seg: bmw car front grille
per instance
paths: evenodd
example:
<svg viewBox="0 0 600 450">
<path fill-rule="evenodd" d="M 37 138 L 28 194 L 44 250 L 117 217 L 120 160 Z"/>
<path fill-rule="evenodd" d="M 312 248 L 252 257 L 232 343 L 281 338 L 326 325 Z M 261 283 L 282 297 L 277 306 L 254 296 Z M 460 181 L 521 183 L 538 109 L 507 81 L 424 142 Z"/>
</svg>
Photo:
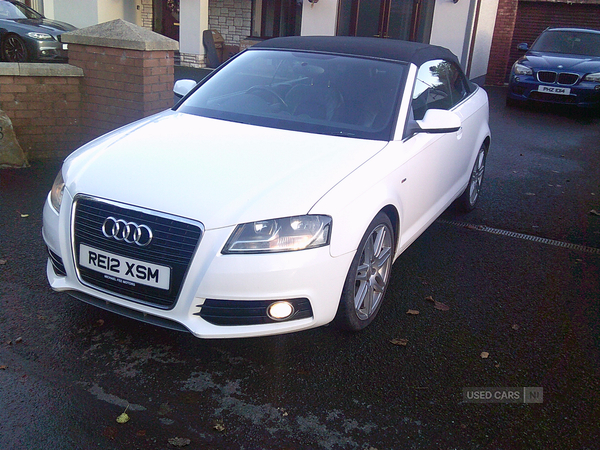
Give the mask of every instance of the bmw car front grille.
<svg viewBox="0 0 600 450">
<path fill-rule="evenodd" d="M 74 204 L 73 227 L 73 252 L 79 278 L 85 284 L 96 289 L 116 295 L 125 299 L 163 309 L 169 309 L 174 306 L 181 289 L 187 271 L 203 233 L 203 224 L 194 221 L 127 205 L 86 196 L 76 196 Z M 123 267 L 133 261 L 142 267 L 154 267 L 159 266 L 168 270 L 170 276 L 167 285 L 158 287 L 138 282 L 130 276 L 129 279 L 123 276 L 124 270 L 114 276 L 109 272 L 103 272 L 88 264 L 84 265 L 80 259 L 82 249 L 91 249 L 99 255 L 113 255 L 113 259 L 120 259 Z M 116 222 L 119 222 L 120 232 L 114 233 Z M 123 228 L 128 232 L 124 236 Z"/>
<path fill-rule="evenodd" d="M 552 71 L 539 71 L 537 74 L 538 81 L 545 83 L 557 84 L 564 85 L 572 85 L 576 84 L 579 80 L 580 76 L 575 73 L 566 73 L 561 72 L 559 73 Z"/>
</svg>

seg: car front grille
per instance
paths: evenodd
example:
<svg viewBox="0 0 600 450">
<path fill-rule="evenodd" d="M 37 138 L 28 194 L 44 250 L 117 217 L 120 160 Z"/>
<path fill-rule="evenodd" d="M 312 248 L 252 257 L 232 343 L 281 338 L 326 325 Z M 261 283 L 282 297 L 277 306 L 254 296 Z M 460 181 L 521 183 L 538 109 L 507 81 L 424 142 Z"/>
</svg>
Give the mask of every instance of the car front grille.
<svg viewBox="0 0 600 450">
<path fill-rule="evenodd" d="M 554 84 L 567 85 L 574 85 L 579 81 L 580 77 L 578 74 L 572 73 L 560 73 L 552 71 L 538 71 L 537 74 L 537 78 L 539 82 Z"/>
<path fill-rule="evenodd" d="M 83 283 L 89 286 L 121 297 L 136 302 L 163 309 L 171 309 L 175 304 L 190 263 L 203 233 L 203 225 L 197 222 L 144 209 L 86 196 L 76 196 L 73 219 L 73 246 L 78 276 Z M 102 273 L 82 266 L 79 260 L 81 243 L 97 250 L 147 263 L 169 267 L 171 275 L 168 290 L 136 283 L 124 283 L 122 279 L 106 276 Z M 103 223 L 109 216 L 149 227 L 153 234 L 151 244 L 141 247 L 133 242 L 120 241 L 105 236 L 102 231 Z"/>
</svg>

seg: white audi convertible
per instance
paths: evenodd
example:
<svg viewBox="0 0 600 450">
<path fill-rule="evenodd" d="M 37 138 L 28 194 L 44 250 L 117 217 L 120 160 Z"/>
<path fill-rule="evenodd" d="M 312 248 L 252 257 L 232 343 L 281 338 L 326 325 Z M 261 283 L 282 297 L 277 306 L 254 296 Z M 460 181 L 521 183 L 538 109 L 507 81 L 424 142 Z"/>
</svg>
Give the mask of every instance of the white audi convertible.
<svg viewBox="0 0 600 450">
<path fill-rule="evenodd" d="M 384 300 L 394 260 L 454 201 L 465 211 L 472 210 L 479 196 L 490 140 L 488 100 L 485 91 L 467 80 L 455 56 L 445 48 L 417 43 L 371 38 L 331 37 L 293 37 L 268 40 L 242 52 L 197 85 L 187 79 L 176 82 L 174 91 L 184 96 L 175 107 L 102 136 L 71 154 L 64 162 L 44 206 L 43 237 L 48 248 L 47 276 L 52 288 L 109 311 L 205 338 L 247 337 L 294 332 L 333 323 L 346 330 L 361 330 L 374 320 Z"/>
</svg>

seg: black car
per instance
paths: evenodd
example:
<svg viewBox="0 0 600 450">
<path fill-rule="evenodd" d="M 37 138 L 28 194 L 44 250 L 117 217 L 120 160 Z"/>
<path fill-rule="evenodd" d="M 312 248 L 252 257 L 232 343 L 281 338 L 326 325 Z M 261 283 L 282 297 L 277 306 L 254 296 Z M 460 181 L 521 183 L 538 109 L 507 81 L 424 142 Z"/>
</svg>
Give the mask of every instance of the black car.
<svg viewBox="0 0 600 450">
<path fill-rule="evenodd" d="M 510 74 L 507 104 L 514 105 L 527 100 L 560 104 L 570 104 L 585 108 L 600 107 L 600 31 L 576 28 L 547 28 L 536 40 L 530 48 L 525 44 L 519 44 L 518 49 L 527 53 L 514 63 Z"/>
<path fill-rule="evenodd" d="M 0 0 L 0 53 L 2 61 L 9 62 L 67 62 L 67 46 L 60 41 L 60 35 L 65 32 L 76 30 L 74 26 L 66 23 L 47 19 L 42 15 L 19 1 L 7 0 Z"/>
</svg>

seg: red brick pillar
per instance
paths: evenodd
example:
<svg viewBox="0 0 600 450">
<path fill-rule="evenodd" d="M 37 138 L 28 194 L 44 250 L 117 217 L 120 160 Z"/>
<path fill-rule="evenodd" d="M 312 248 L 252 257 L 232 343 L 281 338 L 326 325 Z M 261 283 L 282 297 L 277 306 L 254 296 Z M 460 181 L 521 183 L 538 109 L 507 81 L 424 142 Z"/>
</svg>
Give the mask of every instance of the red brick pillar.
<svg viewBox="0 0 600 450">
<path fill-rule="evenodd" d="M 510 51 L 516 19 L 518 6 L 518 0 L 499 0 L 498 10 L 496 20 L 492 42 L 488 67 L 486 78 L 486 83 L 492 85 L 500 85 L 504 84 L 506 75 L 506 69 L 509 63 Z"/>
<path fill-rule="evenodd" d="M 82 84 L 82 124 L 87 137 L 92 138 L 139 119 L 169 108 L 173 105 L 174 51 L 179 47 L 177 42 L 125 21 L 119 19 L 61 35 L 62 40 L 69 44 L 69 64 L 79 67 L 85 72 Z"/>
</svg>

